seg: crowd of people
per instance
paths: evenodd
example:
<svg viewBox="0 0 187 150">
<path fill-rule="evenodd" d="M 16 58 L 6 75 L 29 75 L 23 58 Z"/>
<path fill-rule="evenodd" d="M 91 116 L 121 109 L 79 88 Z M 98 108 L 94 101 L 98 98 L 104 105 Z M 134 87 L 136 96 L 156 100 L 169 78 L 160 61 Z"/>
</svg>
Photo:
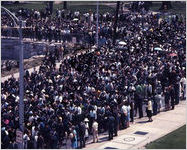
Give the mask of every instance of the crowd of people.
<svg viewBox="0 0 187 150">
<path fill-rule="evenodd" d="M 23 8 L 14 13 L 17 16 L 22 16 L 22 20 L 24 20 L 25 21 L 23 31 L 23 38 L 30 38 L 34 41 L 40 41 L 44 40 L 46 41 L 53 42 L 51 41 L 60 42 L 71 41 L 73 36 L 77 38 L 77 41 L 80 41 L 89 43 L 93 44 L 95 42 L 96 30 L 96 13 L 89 12 L 84 14 L 82 14 L 78 11 L 74 12 L 70 11 L 66 11 L 58 9 L 56 11 L 56 15 L 54 16 L 51 15 L 49 10 L 41 10 L 41 11 L 25 9 L 24 10 Z M 7 36 L 18 37 L 19 35 L 17 31 L 18 30 L 13 28 L 9 28 L 6 26 L 12 27 L 16 26 L 14 24 L 6 12 L 2 12 L 3 16 L 1 17 L 2 33 L 3 36 Z M 99 14 L 100 20 L 102 22 L 112 21 L 112 15 L 108 12 L 104 14 Z M 111 25 L 110 26 L 110 30 L 112 30 Z"/>
<path fill-rule="evenodd" d="M 109 140 L 118 135 L 118 131 L 130 127 L 130 122 L 134 122 L 135 116 L 141 118 L 145 116 L 143 106 L 146 106 L 146 110 L 149 121 L 153 121 L 152 116 L 160 112 L 164 106 L 166 111 L 173 110 L 180 100 L 186 99 L 186 30 L 186 23 L 179 18 L 176 14 L 170 20 L 164 19 L 160 21 L 159 16 L 151 13 L 134 13 L 130 11 L 125 14 L 120 14 L 117 33 L 117 41 L 125 41 L 123 47 L 119 48 L 117 44 L 112 45 L 112 22 L 113 14 L 109 14 L 109 20 L 101 22 L 99 36 L 106 38 L 103 45 L 93 51 L 82 54 L 64 58 L 59 68 L 56 67 L 56 61 L 60 57 L 56 47 L 56 52 L 48 51 L 39 69 L 31 73 L 25 70 L 24 81 L 24 112 L 24 148 L 61 148 L 66 141 L 71 139 L 71 148 L 82 148 L 86 146 L 86 142 L 93 136 L 93 142 L 99 142 L 99 134 L 108 131 L 108 138 Z M 1 135 L 2 148 L 16 148 L 16 131 L 19 127 L 18 105 L 19 103 L 19 82 L 13 77 L 1 84 L 1 117 L 2 121 L 1 126 Z M 95 23 L 93 23 L 91 28 L 86 28 L 94 31 Z M 89 30 L 83 29 L 78 31 L 88 33 Z M 78 21 L 78 26 L 86 26 Z M 155 47 L 159 47 L 161 51 L 155 50 Z M 64 24 L 60 24 L 62 30 Z M 54 22 L 58 22 L 57 18 Z M 51 23 L 43 23 L 48 25 Z"/>
</svg>

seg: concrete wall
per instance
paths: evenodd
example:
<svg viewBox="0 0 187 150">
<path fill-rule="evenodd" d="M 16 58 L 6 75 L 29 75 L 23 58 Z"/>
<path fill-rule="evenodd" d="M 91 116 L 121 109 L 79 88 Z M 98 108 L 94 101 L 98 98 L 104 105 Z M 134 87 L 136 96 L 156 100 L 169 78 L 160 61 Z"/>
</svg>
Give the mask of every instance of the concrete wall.
<svg viewBox="0 0 187 150">
<path fill-rule="evenodd" d="M 20 47 L 19 40 L 15 39 L 13 39 L 1 38 L 1 59 L 6 60 L 6 59 L 15 60 L 19 60 L 19 53 Z M 35 42 L 25 41 L 23 42 L 24 54 L 24 59 L 27 59 L 31 57 L 36 55 L 40 55 L 44 54 L 44 51 L 46 47 L 46 43 L 42 42 Z M 49 46 L 49 49 L 54 49 L 54 46 Z M 56 43 L 55 45 L 57 45 Z"/>
</svg>

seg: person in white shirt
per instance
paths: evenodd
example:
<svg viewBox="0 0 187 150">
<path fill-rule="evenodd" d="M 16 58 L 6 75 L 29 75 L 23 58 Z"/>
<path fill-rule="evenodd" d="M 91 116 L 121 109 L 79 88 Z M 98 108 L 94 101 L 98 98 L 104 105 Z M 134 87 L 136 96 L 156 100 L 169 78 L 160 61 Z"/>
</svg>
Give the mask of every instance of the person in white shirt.
<svg viewBox="0 0 187 150">
<path fill-rule="evenodd" d="M 127 106 L 125 105 L 124 104 L 121 108 L 121 113 L 122 123 L 122 127 L 123 129 L 126 128 L 126 124 L 127 112 Z"/>
<path fill-rule="evenodd" d="M 25 133 L 23 136 L 24 144 L 23 142 L 24 148 L 25 149 L 27 149 L 28 145 L 28 141 L 30 140 L 29 136 Z"/>
<path fill-rule="evenodd" d="M 88 122 L 89 122 L 88 118 L 85 118 L 84 120 L 86 128 L 85 133 L 85 142 L 88 140 L 89 136 L 89 126 Z"/>
<path fill-rule="evenodd" d="M 99 139 L 98 138 L 98 124 L 95 119 L 92 126 L 93 138 L 93 140 L 94 144 L 97 140 L 97 143 Z"/>
<path fill-rule="evenodd" d="M 153 110 L 152 106 L 152 102 L 149 98 L 147 108 L 147 115 L 149 119 L 148 121 L 152 122 L 153 121 L 152 118 L 152 110 Z"/>
<path fill-rule="evenodd" d="M 78 114 L 82 114 L 82 110 L 80 106 L 78 106 L 77 109 Z"/>
<path fill-rule="evenodd" d="M 129 127 L 130 119 L 130 109 L 131 111 L 130 103 L 127 103 L 127 127 Z"/>
<path fill-rule="evenodd" d="M 184 77 L 182 77 L 180 81 L 181 85 L 181 94 L 182 96 L 181 95 L 182 99 L 186 99 L 186 78 Z"/>
</svg>

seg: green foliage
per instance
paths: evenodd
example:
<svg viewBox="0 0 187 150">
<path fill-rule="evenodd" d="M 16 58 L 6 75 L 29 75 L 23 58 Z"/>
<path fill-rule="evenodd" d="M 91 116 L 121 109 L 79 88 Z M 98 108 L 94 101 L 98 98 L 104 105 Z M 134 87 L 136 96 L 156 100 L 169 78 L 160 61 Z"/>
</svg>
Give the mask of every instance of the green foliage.
<svg viewBox="0 0 187 150">
<path fill-rule="evenodd" d="M 163 137 L 159 138 L 159 139 L 148 144 L 146 146 L 147 149 L 186 149 L 186 125 L 185 125 L 180 128 L 168 134 Z"/>
<path fill-rule="evenodd" d="M 89 12 L 89 10 L 93 10 L 91 11 L 96 12 L 96 2 L 90 2 L 84 1 L 86 2 L 77 1 L 79 2 L 73 1 L 75 2 L 70 1 L 68 2 L 67 3 L 67 7 L 69 10 L 76 11 L 80 11 L 82 13 Z M 2 5 L 11 11 L 16 11 L 20 9 L 21 8 L 34 9 L 38 10 L 42 11 L 40 10 L 45 10 L 46 6 L 46 2 L 35 2 L 31 3 L 23 3 L 7 5 Z M 103 3 L 99 5 L 100 13 L 104 13 L 108 11 L 109 12 L 111 13 L 116 10 L 115 9 L 109 6 L 103 4 Z M 53 15 L 54 15 L 57 9 L 63 9 L 63 3 L 59 3 L 61 4 L 54 4 Z"/>
</svg>

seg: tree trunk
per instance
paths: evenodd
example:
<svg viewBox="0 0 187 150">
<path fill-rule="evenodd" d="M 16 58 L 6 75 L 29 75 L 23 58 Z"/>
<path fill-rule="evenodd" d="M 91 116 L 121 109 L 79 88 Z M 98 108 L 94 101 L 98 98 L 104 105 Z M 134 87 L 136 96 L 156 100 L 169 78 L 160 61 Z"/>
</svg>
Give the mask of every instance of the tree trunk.
<svg viewBox="0 0 187 150">
<path fill-rule="evenodd" d="M 158 10 L 167 10 L 172 8 L 171 1 L 163 1 L 160 9 Z"/>
<path fill-rule="evenodd" d="M 64 1 L 63 5 L 63 9 L 67 9 L 67 1 Z"/>
<path fill-rule="evenodd" d="M 50 1 L 49 4 L 49 8 L 51 15 L 53 12 L 53 1 Z"/>
</svg>

